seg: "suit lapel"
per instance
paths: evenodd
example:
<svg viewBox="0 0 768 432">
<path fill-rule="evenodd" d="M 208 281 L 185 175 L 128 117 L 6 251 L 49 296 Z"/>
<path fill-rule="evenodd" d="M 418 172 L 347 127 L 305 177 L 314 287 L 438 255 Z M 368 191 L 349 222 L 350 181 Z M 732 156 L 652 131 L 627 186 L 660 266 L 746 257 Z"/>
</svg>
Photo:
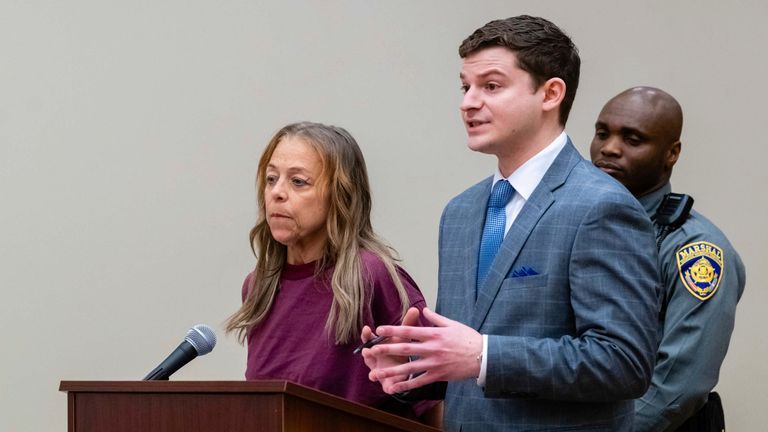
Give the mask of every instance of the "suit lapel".
<svg viewBox="0 0 768 432">
<path fill-rule="evenodd" d="M 504 239 L 500 248 L 491 266 L 484 284 L 478 292 L 478 297 L 473 310 L 471 326 L 479 331 L 497 294 L 504 279 L 519 255 L 525 243 L 540 219 L 555 200 L 553 191 L 562 185 L 573 167 L 582 159 L 569 139 L 565 146 L 558 155 L 520 212 Z M 479 242 L 475 251 L 475 258 L 479 250 Z M 475 276 L 477 263 L 473 267 Z"/>
</svg>

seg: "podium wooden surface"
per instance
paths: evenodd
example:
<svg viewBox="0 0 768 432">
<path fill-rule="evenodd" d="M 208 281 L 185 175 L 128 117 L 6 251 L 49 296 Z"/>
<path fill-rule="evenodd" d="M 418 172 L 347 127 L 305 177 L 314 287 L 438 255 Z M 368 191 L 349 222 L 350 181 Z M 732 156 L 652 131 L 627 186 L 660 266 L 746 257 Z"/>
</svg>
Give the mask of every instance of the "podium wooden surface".
<svg viewBox="0 0 768 432">
<path fill-rule="evenodd" d="M 300 385 L 285 381 L 61 381 L 59 390 L 68 393 L 68 432 L 110 431 L 115 432 L 178 432 L 236 432 L 309 431 L 358 432 L 401 431 L 434 432 L 438 429 Z"/>
</svg>

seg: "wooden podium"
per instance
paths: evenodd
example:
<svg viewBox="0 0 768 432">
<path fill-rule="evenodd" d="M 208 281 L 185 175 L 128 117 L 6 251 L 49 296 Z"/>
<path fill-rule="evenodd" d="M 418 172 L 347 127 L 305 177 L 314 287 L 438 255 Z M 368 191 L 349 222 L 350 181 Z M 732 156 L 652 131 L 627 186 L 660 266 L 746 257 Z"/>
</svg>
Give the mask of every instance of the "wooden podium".
<svg viewBox="0 0 768 432">
<path fill-rule="evenodd" d="M 195 432 L 232 432 L 311 431 L 356 432 L 401 431 L 434 432 L 438 429 L 300 385 L 285 381 L 61 381 L 59 390 L 68 393 L 68 432 L 116 432 Z"/>
</svg>

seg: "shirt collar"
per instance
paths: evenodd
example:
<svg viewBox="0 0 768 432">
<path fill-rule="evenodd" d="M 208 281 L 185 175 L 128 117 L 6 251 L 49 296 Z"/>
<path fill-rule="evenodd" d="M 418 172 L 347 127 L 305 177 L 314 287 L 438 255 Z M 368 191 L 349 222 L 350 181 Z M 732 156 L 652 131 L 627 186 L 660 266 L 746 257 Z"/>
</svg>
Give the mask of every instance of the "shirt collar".
<svg viewBox="0 0 768 432">
<path fill-rule="evenodd" d="M 506 178 L 518 193 L 527 201 L 530 196 L 536 188 L 547 171 L 566 144 L 568 140 L 567 134 L 563 131 L 554 141 L 515 170 L 510 176 Z M 494 176 L 493 182 L 494 186 L 498 180 L 504 179 L 497 166 Z"/>
<path fill-rule="evenodd" d="M 638 198 L 638 200 L 644 208 L 649 217 L 652 217 L 655 213 L 663 198 L 667 193 L 671 192 L 671 185 L 668 181 L 665 185 L 654 191 L 642 196 Z"/>
</svg>

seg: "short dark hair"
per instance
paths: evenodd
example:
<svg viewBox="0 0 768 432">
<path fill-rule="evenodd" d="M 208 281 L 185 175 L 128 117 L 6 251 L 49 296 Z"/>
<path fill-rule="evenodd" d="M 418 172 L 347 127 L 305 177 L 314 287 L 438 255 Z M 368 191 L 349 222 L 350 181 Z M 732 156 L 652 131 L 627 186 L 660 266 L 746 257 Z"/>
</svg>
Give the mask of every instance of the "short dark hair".
<svg viewBox="0 0 768 432">
<path fill-rule="evenodd" d="M 560 78 L 566 83 L 566 92 L 560 107 L 559 118 L 561 125 L 565 125 L 574 100 L 579 81 L 580 59 L 577 48 L 569 37 L 553 23 L 543 18 L 524 15 L 492 21 L 478 29 L 463 41 L 459 48 L 459 54 L 462 59 L 482 49 L 498 46 L 509 49 L 515 54 L 519 67 L 530 74 L 536 89 L 547 80 L 556 77 Z"/>
</svg>

